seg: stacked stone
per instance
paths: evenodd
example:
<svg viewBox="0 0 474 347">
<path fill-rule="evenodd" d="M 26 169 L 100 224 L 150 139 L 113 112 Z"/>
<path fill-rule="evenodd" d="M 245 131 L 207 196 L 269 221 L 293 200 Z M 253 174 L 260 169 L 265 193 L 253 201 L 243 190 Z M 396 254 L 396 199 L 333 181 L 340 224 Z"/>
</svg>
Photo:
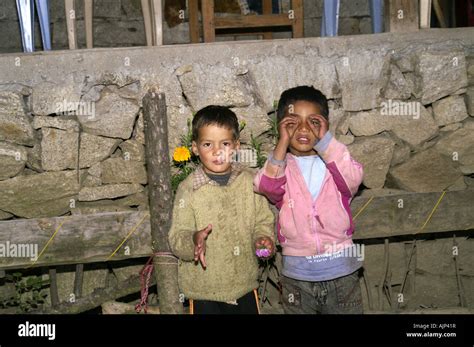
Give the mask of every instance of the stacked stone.
<svg viewBox="0 0 474 347">
<path fill-rule="evenodd" d="M 119 93 L 116 88 L 103 86 L 95 101 L 81 101 L 74 88 L 59 88 L 51 83 L 43 83 L 31 89 L 17 85 L 8 85 L 0 90 L 0 176 L 0 219 L 7 219 L 12 217 L 31 218 L 73 214 L 142 209 L 147 208 L 147 197 L 145 187 L 147 179 L 145 166 L 143 124 L 137 100 L 125 94 L 123 88 Z"/>
</svg>

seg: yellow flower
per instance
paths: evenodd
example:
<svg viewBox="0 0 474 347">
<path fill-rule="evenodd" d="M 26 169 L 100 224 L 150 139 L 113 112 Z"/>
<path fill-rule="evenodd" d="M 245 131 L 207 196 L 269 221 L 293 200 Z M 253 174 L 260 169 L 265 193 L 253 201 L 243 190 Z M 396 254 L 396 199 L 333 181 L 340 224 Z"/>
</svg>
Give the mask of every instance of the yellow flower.
<svg viewBox="0 0 474 347">
<path fill-rule="evenodd" d="M 177 147 L 174 152 L 173 156 L 173 160 L 177 162 L 184 162 L 188 161 L 191 157 L 191 155 L 189 149 L 185 147 Z"/>
</svg>

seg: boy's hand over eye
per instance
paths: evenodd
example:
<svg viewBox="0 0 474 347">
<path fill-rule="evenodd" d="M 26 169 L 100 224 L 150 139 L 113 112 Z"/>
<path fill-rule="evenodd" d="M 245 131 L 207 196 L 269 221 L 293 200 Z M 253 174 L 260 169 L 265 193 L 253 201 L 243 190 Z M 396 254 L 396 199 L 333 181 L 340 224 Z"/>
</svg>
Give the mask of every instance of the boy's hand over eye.
<svg viewBox="0 0 474 347">
<path fill-rule="evenodd" d="M 204 269 L 206 268 L 205 256 L 206 246 L 206 240 L 209 234 L 212 230 L 212 226 L 210 223 L 207 227 L 201 230 L 194 233 L 193 238 L 194 246 L 195 244 L 194 251 L 194 260 L 195 262 L 200 261 Z"/>
<path fill-rule="evenodd" d="M 267 259 L 271 258 L 274 254 L 275 250 L 275 247 L 273 242 L 270 238 L 266 236 L 264 236 L 257 238 L 255 241 L 255 247 L 256 249 L 265 248 L 269 250 L 270 251 L 270 255 L 267 257 L 265 258 Z"/>
<path fill-rule="evenodd" d="M 293 136 L 294 135 L 298 125 L 299 121 L 297 117 L 290 115 L 288 115 L 281 120 L 278 126 L 279 136 L 279 143 L 281 143 L 287 147 L 288 147 Z"/>
<path fill-rule="evenodd" d="M 329 125 L 328 120 L 321 115 L 315 115 L 310 117 L 309 124 L 310 128 L 314 135 L 318 140 L 321 140 L 327 132 L 329 127 Z"/>
</svg>

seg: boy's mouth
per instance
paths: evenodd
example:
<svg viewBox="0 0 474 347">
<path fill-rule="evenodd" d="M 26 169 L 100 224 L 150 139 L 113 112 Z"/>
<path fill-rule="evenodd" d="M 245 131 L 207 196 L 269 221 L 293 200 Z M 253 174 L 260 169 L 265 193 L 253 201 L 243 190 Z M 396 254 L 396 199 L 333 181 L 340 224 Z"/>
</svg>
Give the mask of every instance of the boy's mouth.
<svg viewBox="0 0 474 347">
<path fill-rule="evenodd" d="M 302 135 L 300 135 L 296 137 L 296 141 L 302 144 L 309 144 L 310 142 L 310 138 L 308 136 Z"/>
</svg>

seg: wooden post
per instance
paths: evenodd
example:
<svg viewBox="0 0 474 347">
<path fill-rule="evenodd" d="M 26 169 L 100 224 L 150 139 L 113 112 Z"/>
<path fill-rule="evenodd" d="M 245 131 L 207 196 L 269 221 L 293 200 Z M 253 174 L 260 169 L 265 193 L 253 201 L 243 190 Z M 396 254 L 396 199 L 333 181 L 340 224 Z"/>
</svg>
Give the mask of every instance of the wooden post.
<svg viewBox="0 0 474 347">
<path fill-rule="evenodd" d="M 144 128 L 146 145 L 146 160 L 149 189 L 149 200 L 150 220 L 153 252 L 158 253 L 153 261 L 157 286 L 160 310 L 163 314 L 183 313 L 183 308 L 180 298 L 178 286 L 178 259 L 171 256 L 168 240 L 168 233 L 171 225 L 172 207 L 172 196 L 170 180 L 170 164 L 168 140 L 167 117 L 165 95 L 151 88 L 143 99 Z"/>
<path fill-rule="evenodd" d="M 263 14 L 270 15 L 272 14 L 272 0 L 263 0 L 262 11 L 263 9 Z M 271 30 L 270 32 L 264 32 L 263 35 L 263 39 L 272 39 L 273 37 Z"/>
<path fill-rule="evenodd" d="M 152 46 L 153 42 L 152 27 L 152 23 L 150 5 L 149 0 L 141 0 L 142 11 L 144 20 L 145 31 L 146 41 L 147 46 Z"/>
<path fill-rule="evenodd" d="M 65 0 L 65 11 L 66 21 L 68 36 L 69 49 L 77 49 L 76 23 L 76 14 L 75 9 L 74 0 Z"/>
<path fill-rule="evenodd" d="M 304 29 L 303 24 L 304 13 L 303 6 L 303 1 L 301 0 L 292 0 L 292 9 L 294 18 L 293 19 L 292 32 L 293 30 L 293 38 L 302 38 Z"/>
<path fill-rule="evenodd" d="M 207 0 L 201 2 L 202 16 L 203 28 L 204 42 L 215 42 L 215 25 L 214 4 L 214 0 Z"/>
<path fill-rule="evenodd" d="M 188 9 L 189 23 L 190 39 L 191 43 L 199 43 L 200 36 L 199 17 L 199 9 L 198 0 L 188 0 Z"/>
<path fill-rule="evenodd" d="M 420 27 L 421 29 L 425 29 L 430 28 L 431 18 L 431 16 L 432 0 L 420 0 Z"/>
<path fill-rule="evenodd" d="M 89 49 L 93 48 L 93 10 L 94 0 L 84 0 L 84 12 L 86 35 L 86 47 Z"/>
<path fill-rule="evenodd" d="M 385 24 L 387 32 L 410 32 L 419 30 L 419 8 L 417 0 L 385 0 Z"/>
<path fill-rule="evenodd" d="M 152 22 L 152 29 L 153 45 L 158 46 L 163 45 L 163 27 L 162 0 L 152 0 L 151 12 Z"/>
<path fill-rule="evenodd" d="M 56 269 L 54 268 L 49 268 L 50 289 L 51 300 L 51 304 L 53 308 L 57 308 L 58 307 L 60 302 L 59 299 L 57 283 L 57 276 Z"/>
</svg>

